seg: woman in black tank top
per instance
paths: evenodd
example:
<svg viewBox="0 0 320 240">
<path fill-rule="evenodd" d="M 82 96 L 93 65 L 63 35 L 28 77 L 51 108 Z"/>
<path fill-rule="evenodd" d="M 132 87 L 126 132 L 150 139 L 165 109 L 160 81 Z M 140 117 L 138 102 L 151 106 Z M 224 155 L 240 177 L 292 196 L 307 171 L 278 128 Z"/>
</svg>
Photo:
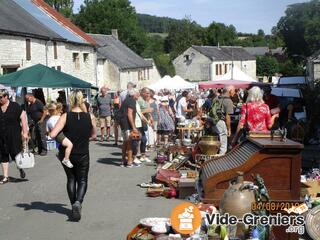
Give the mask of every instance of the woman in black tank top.
<svg viewBox="0 0 320 240">
<path fill-rule="evenodd" d="M 96 127 L 95 120 L 89 113 L 83 112 L 80 106 L 83 102 L 83 96 L 80 90 L 70 93 L 69 102 L 71 111 L 66 113 L 61 116 L 56 125 L 49 135 L 53 138 L 56 137 L 58 133 L 62 131 L 65 136 L 74 144 L 70 156 L 70 160 L 73 165 L 73 168 L 69 168 L 62 164 L 62 165 L 67 176 L 67 191 L 72 207 L 72 216 L 74 220 L 80 220 L 81 214 L 82 203 L 87 190 L 87 186 L 89 166 L 89 138 L 96 138 Z M 64 148 L 62 145 L 59 149 L 59 159 L 62 160 L 64 156 Z"/>
</svg>

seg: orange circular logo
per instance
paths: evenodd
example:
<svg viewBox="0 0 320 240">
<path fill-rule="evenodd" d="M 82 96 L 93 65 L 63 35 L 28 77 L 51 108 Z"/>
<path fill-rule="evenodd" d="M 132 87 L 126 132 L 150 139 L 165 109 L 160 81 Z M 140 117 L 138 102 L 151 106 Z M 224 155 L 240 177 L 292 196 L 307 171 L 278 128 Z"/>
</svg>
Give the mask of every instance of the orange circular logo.
<svg viewBox="0 0 320 240">
<path fill-rule="evenodd" d="M 184 234 L 189 234 L 193 233 L 200 227 L 202 218 L 199 210 L 194 204 L 187 202 L 180 204 L 174 208 L 171 214 L 171 224 L 174 230 L 175 230 L 179 233 Z"/>
</svg>

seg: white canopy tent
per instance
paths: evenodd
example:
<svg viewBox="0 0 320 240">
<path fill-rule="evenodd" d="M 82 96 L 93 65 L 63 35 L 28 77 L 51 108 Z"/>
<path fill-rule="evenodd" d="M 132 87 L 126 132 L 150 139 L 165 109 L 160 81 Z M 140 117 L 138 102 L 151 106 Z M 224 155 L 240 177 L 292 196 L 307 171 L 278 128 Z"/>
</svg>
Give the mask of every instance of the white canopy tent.
<svg viewBox="0 0 320 240">
<path fill-rule="evenodd" d="M 154 90 L 167 89 L 172 90 L 189 89 L 193 89 L 197 86 L 196 85 L 185 80 L 179 76 L 176 75 L 175 77 L 171 78 L 171 77 L 167 75 L 155 83 L 148 87 Z"/>
<path fill-rule="evenodd" d="M 232 68 L 225 74 L 213 81 L 235 80 L 250 82 L 258 82 L 258 81 L 254 79 L 242 71 L 236 66 L 235 66 Z"/>
</svg>

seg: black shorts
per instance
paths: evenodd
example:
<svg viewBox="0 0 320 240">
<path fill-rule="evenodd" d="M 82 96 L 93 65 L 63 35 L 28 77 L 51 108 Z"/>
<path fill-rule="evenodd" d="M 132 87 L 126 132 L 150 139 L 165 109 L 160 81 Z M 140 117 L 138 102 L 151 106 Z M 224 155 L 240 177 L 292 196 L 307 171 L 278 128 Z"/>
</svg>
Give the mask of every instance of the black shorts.
<svg viewBox="0 0 320 240">
<path fill-rule="evenodd" d="M 55 140 L 59 143 L 61 144 L 66 137 L 63 133 L 64 132 L 60 132 L 56 137 Z"/>
</svg>

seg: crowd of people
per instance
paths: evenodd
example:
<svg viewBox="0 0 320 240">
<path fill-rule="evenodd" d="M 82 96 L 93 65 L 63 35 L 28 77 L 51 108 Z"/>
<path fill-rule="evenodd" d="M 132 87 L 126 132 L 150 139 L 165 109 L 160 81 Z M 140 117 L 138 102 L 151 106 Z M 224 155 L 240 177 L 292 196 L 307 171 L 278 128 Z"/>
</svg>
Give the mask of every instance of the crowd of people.
<svg viewBox="0 0 320 240">
<path fill-rule="evenodd" d="M 96 113 L 94 115 L 91 107 L 80 90 L 73 91 L 69 96 L 68 104 L 65 99 L 58 98 L 56 102 L 52 102 L 47 105 L 40 99 L 36 98 L 34 92 L 28 92 L 25 97 L 27 103 L 24 108 L 9 99 L 9 93 L 5 90 L 0 90 L 0 103 L 1 107 L 0 116 L 0 158 L 3 174 L 0 184 L 6 184 L 9 180 L 9 157 L 14 160 L 16 155 L 21 151 L 22 141 L 32 142 L 31 147 L 34 153 L 44 157 L 47 153 L 47 139 L 55 139 L 59 144 L 59 152 L 57 156 L 61 162 L 67 177 L 67 190 L 72 209 L 73 219 L 80 220 L 82 204 L 87 188 L 89 165 L 89 140 L 110 141 L 113 136 L 115 147 L 122 141 L 122 162 L 121 167 L 131 168 L 140 166 L 142 162 L 151 162 L 147 154 L 148 150 L 156 150 L 159 145 L 166 145 L 178 138 L 177 125 L 189 119 L 199 121 L 204 127 L 204 134 L 218 136 L 221 144 L 218 155 L 224 155 L 232 147 L 238 144 L 242 139 L 242 134 L 247 131 L 264 132 L 277 126 L 280 111 L 278 98 L 272 95 L 269 87 L 263 90 L 258 87 L 252 87 L 249 91 L 236 89 L 232 86 L 227 86 L 223 89 L 195 90 L 176 92 L 167 90 L 155 91 L 146 87 L 137 90 L 135 83 L 129 82 L 126 90 L 116 92 L 112 97 L 107 87 L 102 87 L 96 98 Z M 238 124 L 235 128 L 232 116 L 236 111 L 240 111 Z M 25 172 L 20 168 L 20 177 L 25 179 Z M 97 127 L 100 127 L 100 135 L 97 140 Z"/>
</svg>

